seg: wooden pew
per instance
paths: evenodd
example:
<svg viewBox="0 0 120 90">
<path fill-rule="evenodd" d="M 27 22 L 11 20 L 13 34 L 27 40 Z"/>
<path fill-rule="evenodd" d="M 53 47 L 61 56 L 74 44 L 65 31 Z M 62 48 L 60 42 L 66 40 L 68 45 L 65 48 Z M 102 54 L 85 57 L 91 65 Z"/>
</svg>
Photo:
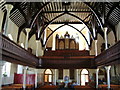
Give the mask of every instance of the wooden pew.
<svg viewBox="0 0 120 90">
<path fill-rule="evenodd" d="M 57 90 L 58 88 L 58 86 L 52 85 L 45 85 L 41 87 L 36 90 Z"/>
<path fill-rule="evenodd" d="M 120 90 L 120 85 L 110 85 L 111 90 Z M 99 85 L 99 88 L 103 90 L 107 90 L 107 85 Z"/>
<path fill-rule="evenodd" d="M 74 86 L 75 90 L 96 90 L 96 89 L 89 86 Z"/>
<path fill-rule="evenodd" d="M 4 86 L 3 85 L 2 90 L 21 90 L 23 88 L 23 84 L 13 84 L 9 86 Z M 26 84 L 26 88 L 29 89 L 33 88 L 35 86 L 32 84 Z"/>
</svg>

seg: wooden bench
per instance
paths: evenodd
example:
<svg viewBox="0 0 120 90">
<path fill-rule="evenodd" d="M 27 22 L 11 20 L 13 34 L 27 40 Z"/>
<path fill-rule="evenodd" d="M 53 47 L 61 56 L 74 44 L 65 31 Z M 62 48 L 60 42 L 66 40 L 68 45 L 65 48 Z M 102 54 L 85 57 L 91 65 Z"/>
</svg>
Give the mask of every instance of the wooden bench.
<svg viewBox="0 0 120 90">
<path fill-rule="evenodd" d="M 7 89 L 12 90 L 14 89 L 15 90 L 19 90 L 23 88 L 23 84 L 13 84 L 9 86 L 4 86 L 3 85 L 2 90 L 9 90 Z M 26 88 L 28 88 L 29 89 L 34 87 L 34 85 L 32 84 L 26 84 Z"/>
<path fill-rule="evenodd" d="M 89 86 L 74 86 L 75 90 L 96 90 L 96 89 Z"/>
<path fill-rule="evenodd" d="M 58 86 L 52 85 L 45 85 L 41 87 L 36 90 L 57 90 L 58 88 Z"/>
<path fill-rule="evenodd" d="M 110 85 L 111 90 L 120 90 L 120 85 Z M 109 85 L 99 85 L 98 87 L 103 90 L 107 90 L 107 86 Z"/>
</svg>

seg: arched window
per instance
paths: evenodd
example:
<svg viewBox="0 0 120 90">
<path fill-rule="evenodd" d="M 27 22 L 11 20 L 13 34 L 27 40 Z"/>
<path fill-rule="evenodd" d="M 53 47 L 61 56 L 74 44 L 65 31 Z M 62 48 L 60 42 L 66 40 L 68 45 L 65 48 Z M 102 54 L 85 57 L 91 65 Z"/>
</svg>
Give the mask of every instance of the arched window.
<svg viewBox="0 0 120 90">
<path fill-rule="evenodd" d="M 52 83 L 53 75 L 52 71 L 50 69 L 46 69 L 44 73 L 44 82 L 47 83 Z"/>
<path fill-rule="evenodd" d="M 23 66 L 22 65 L 18 65 L 17 70 L 17 74 L 22 74 L 23 72 Z"/>
<path fill-rule="evenodd" d="M 11 63 L 10 62 L 6 62 L 3 67 L 2 71 L 2 75 L 5 77 L 10 77 L 10 75 Z"/>
<path fill-rule="evenodd" d="M 86 83 L 89 82 L 89 73 L 87 69 L 83 69 L 81 72 L 81 85 L 85 86 Z"/>
</svg>

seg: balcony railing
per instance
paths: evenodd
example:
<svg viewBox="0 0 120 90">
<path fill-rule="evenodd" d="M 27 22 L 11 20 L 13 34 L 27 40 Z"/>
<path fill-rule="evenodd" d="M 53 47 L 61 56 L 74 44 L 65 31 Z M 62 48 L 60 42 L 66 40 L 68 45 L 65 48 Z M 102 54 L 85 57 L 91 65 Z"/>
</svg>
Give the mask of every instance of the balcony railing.
<svg viewBox="0 0 120 90">
<path fill-rule="evenodd" d="M 72 68 L 96 68 L 94 57 L 94 56 L 89 55 L 89 52 L 84 50 L 83 51 L 75 50 L 58 50 L 54 51 L 45 51 L 45 52 L 44 56 L 38 58 L 41 58 L 42 62 L 42 67 L 40 68 L 65 68 L 63 69 L 67 68 L 65 69 Z"/>
<path fill-rule="evenodd" d="M 104 51 L 99 55 L 95 58 L 95 59 L 97 66 L 104 65 L 118 64 L 120 57 L 120 41 L 115 44 L 115 45 Z"/>
<path fill-rule="evenodd" d="M 9 38 L 5 36 L 0 33 L 0 50 L 2 50 L 0 53 L 2 56 L 2 60 L 3 60 L 15 63 L 22 64 L 29 66 L 36 67 L 38 64 L 38 58 L 23 48 L 14 42 L 9 39 Z"/>
</svg>

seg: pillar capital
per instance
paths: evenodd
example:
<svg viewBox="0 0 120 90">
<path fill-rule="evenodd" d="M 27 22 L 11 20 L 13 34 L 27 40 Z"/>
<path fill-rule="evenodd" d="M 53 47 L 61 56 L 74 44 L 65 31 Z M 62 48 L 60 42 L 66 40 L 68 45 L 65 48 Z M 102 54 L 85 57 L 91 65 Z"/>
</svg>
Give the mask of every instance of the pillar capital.
<svg viewBox="0 0 120 90">
<path fill-rule="evenodd" d="M 27 33 L 29 33 L 31 29 L 29 28 L 27 28 L 25 29 Z"/>
<path fill-rule="evenodd" d="M 105 66 L 105 69 L 109 71 L 111 67 L 112 66 Z"/>
<path fill-rule="evenodd" d="M 107 32 L 108 28 L 109 27 L 104 27 L 104 32 Z"/>
<path fill-rule="evenodd" d="M 28 68 L 28 66 L 24 66 L 24 70 L 27 70 Z"/>
<path fill-rule="evenodd" d="M 99 68 L 97 68 L 96 71 L 97 73 L 99 70 Z"/>
<path fill-rule="evenodd" d="M 98 41 L 98 40 L 94 40 L 96 44 Z"/>
<path fill-rule="evenodd" d="M 7 11 L 8 11 L 8 15 L 9 14 L 13 7 L 14 6 L 10 4 L 6 4 L 5 6 Z"/>
</svg>

